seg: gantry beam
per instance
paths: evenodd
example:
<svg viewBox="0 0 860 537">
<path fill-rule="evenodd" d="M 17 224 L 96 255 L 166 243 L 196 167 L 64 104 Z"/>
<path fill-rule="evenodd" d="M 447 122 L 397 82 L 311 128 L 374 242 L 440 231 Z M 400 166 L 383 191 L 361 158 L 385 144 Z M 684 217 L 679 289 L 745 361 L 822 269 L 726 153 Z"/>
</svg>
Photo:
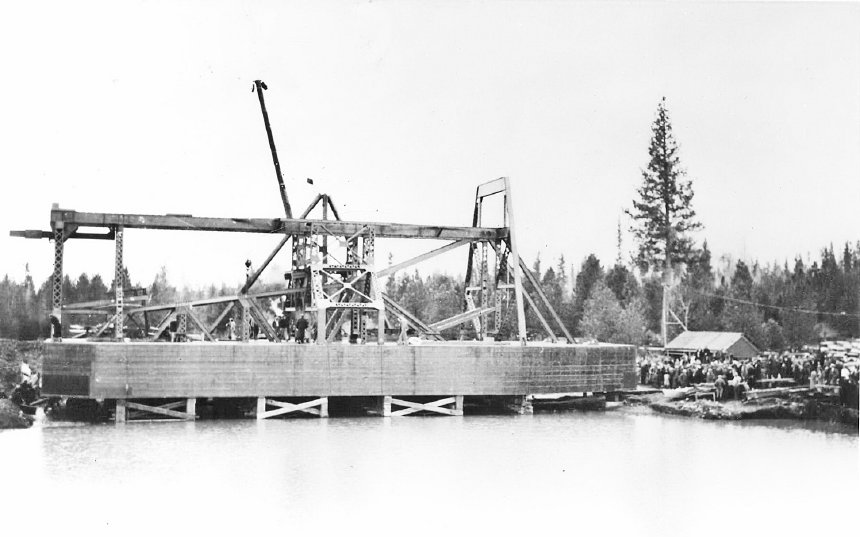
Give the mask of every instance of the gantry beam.
<svg viewBox="0 0 860 537">
<path fill-rule="evenodd" d="M 19 230 L 15 231 L 10 231 L 10 236 L 32 239 L 42 239 L 40 238 L 54 239 L 54 233 L 49 231 L 33 230 Z M 114 240 L 115 236 L 113 231 L 105 233 L 81 233 L 76 231 L 67 235 L 66 239 L 85 239 L 108 240 Z"/>
<path fill-rule="evenodd" d="M 509 228 L 471 227 L 462 227 L 329 220 L 301 219 L 218 218 L 198 217 L 187 215 L 151 215 L 79 212 L 72 210 L 57 209 L 51 211 L 51 223 L 66 226 L 97 227 L 114 228 L 118 226 L 133 229 L 148 229 L 214 231 L 257 233 L 282 233 L 298 235 L 311 235 L 311 226 L 316 226 L 332 235 L 341 236 L 359 235 L 371 228 L 376 237 L 451 240 L 495 240 L 509 238 Z M 12 231 L 10 235 L 28 238 L 40 238 L 47 236 L 40 231 Z M 74 234 L 68 238 L 75 238 Z"/>
</svg>

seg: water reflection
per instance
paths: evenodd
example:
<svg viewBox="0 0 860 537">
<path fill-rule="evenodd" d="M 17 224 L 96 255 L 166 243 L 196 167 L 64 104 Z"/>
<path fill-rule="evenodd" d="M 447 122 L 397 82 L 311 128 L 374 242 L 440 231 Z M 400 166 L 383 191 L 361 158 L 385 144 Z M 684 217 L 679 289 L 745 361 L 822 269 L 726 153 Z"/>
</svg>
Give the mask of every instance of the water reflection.
<svg viewBox="0 0 860 537">
<path fill-rule="evenodd" d="M 766 521 L 769 531 L 800 531 L 806 522 L 790 515 L 792 504 L 821 513 L 853 509 L 858 499 L 858 437 L 837 426 L 807 427 L 788 422 L 718 423 L 633 412 L 542 414 L 531 416 L 495 416 L 376 418 L 214 421 L 40 428 L 0 433 L 3 461 L 15 461 L 5 472 L 17 486 L 2 499 L 39 498 L 45 507 L 39 533 L 74 530 L 94 534 L 211 533 L 218 534 L 260 531 L 368 534 L 494 533 L 503 534 L 593 530 L 663 536 L 684 533 L 724 534 L 734 524 L 746 530 Z M 807 519 L 816 532 L 839 527 L 839 517 L 819 516 Z"/>
</svg>

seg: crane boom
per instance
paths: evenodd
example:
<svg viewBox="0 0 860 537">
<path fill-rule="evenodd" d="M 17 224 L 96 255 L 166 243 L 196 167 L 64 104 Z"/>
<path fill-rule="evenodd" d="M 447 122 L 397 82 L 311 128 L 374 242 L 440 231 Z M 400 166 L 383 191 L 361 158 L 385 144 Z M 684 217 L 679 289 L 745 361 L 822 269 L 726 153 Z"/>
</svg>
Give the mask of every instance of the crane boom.
<svg viewBox="0 0 860 537">
<path fill-rule="evenodd" d="M 266 108 L 263 94 L 263 90 L 267 89 L 266 84 L 261 80 L 255 80 L 254 84 L 259 100 L 261 107 L 264 123 L 273 160 L 285 213 L 287 219 L 293 218 L 291 209 L 281 171 L 274 140 Z"/>
</svg>

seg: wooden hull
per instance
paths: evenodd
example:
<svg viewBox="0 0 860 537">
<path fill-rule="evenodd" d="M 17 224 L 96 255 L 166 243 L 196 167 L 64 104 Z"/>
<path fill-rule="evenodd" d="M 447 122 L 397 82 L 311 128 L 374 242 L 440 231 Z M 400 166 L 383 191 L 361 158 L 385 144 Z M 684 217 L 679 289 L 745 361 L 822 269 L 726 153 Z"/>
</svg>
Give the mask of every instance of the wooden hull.
<svg viewBox="0 0 860 537">
<path fill-rule="evenodd" d="M 589 346 L 538 344 L 523 346 L 517 344 L 437 343 L 414 346 L 386 345 L 308 345 L 261 343 L 146 343 L 76 342 L 47 343 L 43 367 L 43 395 L 97 399 L 239 397 L 278 396 L 288 397 L 329 396 L 434 395 L 521 395 L 535 393 L 597 392 L 636 388 L 635 347 L 620 345 L 593 345 Z"/>
</svg>

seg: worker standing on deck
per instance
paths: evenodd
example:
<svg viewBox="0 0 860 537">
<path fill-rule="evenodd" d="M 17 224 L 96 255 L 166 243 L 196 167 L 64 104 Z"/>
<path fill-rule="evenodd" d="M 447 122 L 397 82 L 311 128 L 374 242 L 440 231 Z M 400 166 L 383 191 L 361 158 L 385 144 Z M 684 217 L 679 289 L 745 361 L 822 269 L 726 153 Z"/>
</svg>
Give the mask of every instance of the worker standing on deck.
<svg viewBox="0 0 860 537">
<path fill-rule="evenodd" d="M 232 341 L 235 337 L 235 331 L 236 325 L 235 320 L 231 317 L 228 322 L 227 326 L 228 332 L 228 339 Z"/>
<path fill-rule="evenodd" d="M 285 310 L 282 315 L 278 319 L 278 323 L 277 327 L 279 336 L 282 340 L 283 339 L 289 340 L 290 335 L 289 326 L 289 319 Z"/>
<path fill-rule="evenodd" d="M 51 327 L 51 335 L 52 339 L 56 340 L 60 340 L 62 337 L 62 326 L 58 316 L 54 314 L 49 314 L 49 320 Z"/>
<path fill-rule="evenodd" d="M 302 313 L 301 317 L 297 320 L 296 325 L 296 339 L 297 343 L 305 343 L 305 333 L 309 325 L 305 313 Z"/>
</svg>

